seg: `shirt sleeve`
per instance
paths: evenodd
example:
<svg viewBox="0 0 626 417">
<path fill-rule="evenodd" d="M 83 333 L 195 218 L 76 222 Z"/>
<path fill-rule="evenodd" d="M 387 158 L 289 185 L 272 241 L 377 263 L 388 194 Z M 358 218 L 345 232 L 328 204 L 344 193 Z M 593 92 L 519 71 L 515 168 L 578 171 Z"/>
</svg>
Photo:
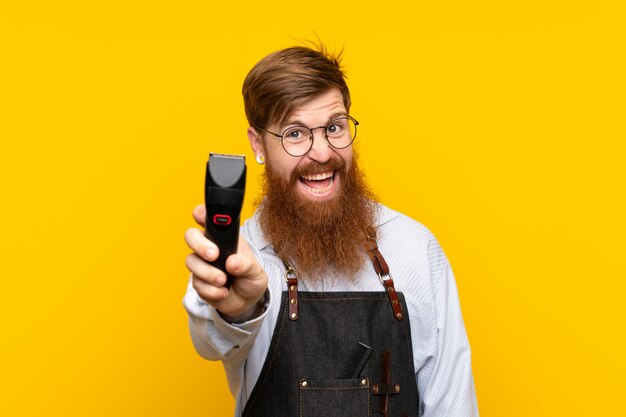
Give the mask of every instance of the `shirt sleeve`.
<svg viewBox="0 0 626 417">
<path fill-rule="evenodd" d="M 195 290 L 190 279 L 188 283 L 187 290 L 183 300 L 183 304 L 188 314 L 189 329 L 194 348 L 201 357 L 213 361 L 222 361 L 228 380 L 230 390 L 235 396 L 240 390 L 244 376 L 244 365 L 270 309 L 271 297 L 271 291 L 269 285 L 261 301 L 261 314 L 247 321 L 240 323 L 230 323 L 225 320 L 216 309 L 202 299 Z M 268 269 L 260 252 L 250 241 L 249 237 L 245 236 L 254 255 L 266 271 Z"/>
<path fill-rule="evenodd" d="M 183 299 L 183 304 L 189 315 L 189 326 L 191 338 L 195 349 L 199 355 L 208 360 L 215 361 L 219 360 L 223 362 L 231 392 L 235 395 L 239 392 L 243 379 L 243 366 L 258 334 L 260 328 L 267 314 L 271 296 L 269 288 L 261 301 L 263 305 L 261 315 L 243 323 L 230 323 L 224 320 L 217 310 L 201 299 L 192 286 L 190 278 L 186 294 Z"/>
<path fill-rule="evenodd" d="M 251 344 L 254 340 L 255 332 L 261 325 L 266 315 L 270 297 L 268 289 L 261 302 L 264 306 L 261 315 L 243 323 L 230 323 L 225 320 L 216 309 L 201 299 L 193 287 L 190 278 L 186 293 L 183 299 L 183 304 L 189 315 L 189 326 L 193 344 L 197 352 L 205 359 L 226 361 L 236 353 Z"/>
<path fill-rule="evenodd" d="M 423 417 L 475 417 L 479 416 L 471 365 L 471 355 L 470 348 L 462 317 L 456 284 L 453 273 L 449 264 L 439 245 L 435 243 L 434 248 L 429 248 L 429 255 L 431 266 L 436 272 L 433 276 L 433 289 L 435 301 L 435 308 L 437 332 L 437 352 L 432 364 L 432 371 L 427 380 L 422 402 L 423 410 Z"/>
</svg>

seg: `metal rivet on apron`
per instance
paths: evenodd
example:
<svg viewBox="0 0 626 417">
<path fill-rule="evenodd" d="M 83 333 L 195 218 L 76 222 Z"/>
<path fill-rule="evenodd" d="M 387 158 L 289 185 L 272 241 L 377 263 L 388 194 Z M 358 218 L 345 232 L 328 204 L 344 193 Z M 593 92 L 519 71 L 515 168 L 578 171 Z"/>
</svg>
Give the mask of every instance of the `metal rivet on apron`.
<svg viewBox="0 0 626 417">
<path fill-rule="evenodd" d="M 393 287 L 389 287 L 388 290 L 389 293 L 394 292 L 394 288 Z"/>
<path fill-rule="evenodd" d="M 395 392 L 399 392 L 400 391 L 400 387 L 397 383 L 394 387 Z"/>
<path fill-rule="evenodd" d="M 362 385 L 367 385 L 367 379 L 364 379 L 361 381 Z"/>
<path fill-rule="evenodd" d="M 378 393 L 378 387 L 376 384 L 373 388 L 373 393 L 376 394 Z"/>
<path fill-rule="evenodd" d="M 302 381 L 301 384 L 302 387 L 306 387 L 308 385 L 307 381 Z"/>
<path fill-rule="evenodd" d="M 293 291 L 295 291 L 296 288 L 295 285 L 291 285 L 293 286 L 290 286 L 290 290 Z"/>
<path fill-rule="evenodd" d="M 395 300 L 395 298 L 392 302 L 394 305 L 398 304 L 398 300 Z"/>
<path fill-rule="evenodd" d="M 291 316 L 292 319 L 295 319 L 297 317 L 296 313 L 292 313 Z"/>
<path fill-rule="evenodd" d="M 294 299 L 290 299 L 290 303 L 292 304 L 296 304 L 296 300 Z"/>
<path fill-rule="evenodd" d="M 401 313 L 397 313 L 396 316 L 399 320 L 400 319 L 402 318 L 402 314 Z"/>
</svg>

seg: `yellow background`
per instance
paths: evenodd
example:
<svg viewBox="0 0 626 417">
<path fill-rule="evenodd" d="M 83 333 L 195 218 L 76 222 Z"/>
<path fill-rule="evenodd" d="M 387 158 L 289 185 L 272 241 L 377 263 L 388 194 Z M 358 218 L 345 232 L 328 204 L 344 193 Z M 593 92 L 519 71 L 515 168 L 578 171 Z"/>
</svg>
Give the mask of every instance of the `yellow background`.
<svg viewBox="0 0 626 417">
<path fill-rule="evenodd" d="M 248 148 L 240 90 L 243 78 L 254 63 L 271 51 L 319 36 L 331 49 L 345 47 L 345 64 L 354 101 L 352 113 L 361 123 L 357 147 L 373 187 L 383 202 L 425 223 L 439 238 L 455 269 L 470 342 L 479 404 L 482 416 L 626 416 L 625 305 L 626 200 L 624 186 L 626 7 L 624 1 L 488 1 L 343 2 L 73 1 L 0 0 L 1 279 L 0 416 L 231 416 L 234 402 L 227 390 L 221 364 L 205 362 L 193 351 L 181 302 L 186 284 L 184 231 L 193 224 L 190 210 L 202 201 L 204 167 L 209 151 L 247 154 L 249 165 L 249 183 L 244 216 L 250 216 L 261 172 Z"/>
</svg>

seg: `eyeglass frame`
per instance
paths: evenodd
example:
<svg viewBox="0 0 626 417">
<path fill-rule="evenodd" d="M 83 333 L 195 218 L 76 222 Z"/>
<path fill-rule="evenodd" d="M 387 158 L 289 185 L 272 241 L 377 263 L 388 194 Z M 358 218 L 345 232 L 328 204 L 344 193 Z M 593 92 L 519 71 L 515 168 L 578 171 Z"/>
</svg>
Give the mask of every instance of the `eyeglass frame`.
<svg viewBox="0 0 626 417">
<path fill-rule="evenodd" d="M 335 149 L 344 149 L 349 147 L 355 141 L 357 134 L 357 127 L 360 123 L 350 115 L 344 115 L 335 118 L 328 124 L 311 128 L 303 125 L 295 125 L 285 128 L 282 132 L 283 134 L 278 134 L 259 127 L 254 127 L 254 128 L 270 134 L 280 139 L 282 148 L 284 149 L 287 154 L 293 157 L 301 157 L 306 155 L 312 149 L 315 136 L 313 131 L 317 129 L 324 128 L 324 136 L 330 146 Z M 309 140 L 310 140 L 310 145 L 307 151 L 300 155 L 294 155 L 287 151 L 283 141 L 285 132 L 295 127 L 302 127 L 308 129 L 311 133 Z M 327 128 L 332 125 L 332 122 L 342 119 L 348 119 L 354 123 L 354 135 L 346 146 L 338 147 L 332 144 L 328 137 Z"/>
</svg>

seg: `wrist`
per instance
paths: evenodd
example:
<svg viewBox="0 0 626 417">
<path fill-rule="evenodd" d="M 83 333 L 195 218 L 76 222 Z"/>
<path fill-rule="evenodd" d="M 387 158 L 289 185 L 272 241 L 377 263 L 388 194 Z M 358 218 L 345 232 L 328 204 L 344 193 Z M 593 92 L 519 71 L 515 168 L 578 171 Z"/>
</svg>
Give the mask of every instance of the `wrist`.
<svg viewBox="0 0 626 417">
<path fill-rule="evenodd" d="M 242 323 L 253 319 L 258 317 L 263 314 L 267 307 L 266 304 L 266 293 L 258 301 L 250 305 L 245 309 L 240 312 L 236 312 L 228 314 L 218 310 L 218 312 L 222 317 L 226 321 L 230 323 Z"/>
<path fill-rule="evenodd" d="M 242 323 L 260 315 L 260 304 L 256 303 L 255 305 L 251 306 L 251 308 L 240 314 L 230 315 L 220 312 L 219 313 L 224 319 L 226 321 L 230 323 Z"/>
</svg>

